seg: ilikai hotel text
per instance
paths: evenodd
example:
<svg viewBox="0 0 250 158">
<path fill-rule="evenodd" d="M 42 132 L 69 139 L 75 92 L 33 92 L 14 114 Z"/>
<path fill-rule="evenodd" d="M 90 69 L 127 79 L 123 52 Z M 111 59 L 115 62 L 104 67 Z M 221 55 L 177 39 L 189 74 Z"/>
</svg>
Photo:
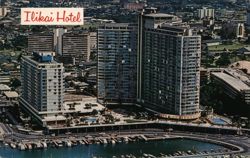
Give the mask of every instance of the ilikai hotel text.
<svg viewBox="0 0 250 158">
<path fill-rule="evenodd" d="M 22 8 L 21 11 L 21 24 L 24 25 L 83 25 L 84 21 L 83 8 Z"/>
</svg>

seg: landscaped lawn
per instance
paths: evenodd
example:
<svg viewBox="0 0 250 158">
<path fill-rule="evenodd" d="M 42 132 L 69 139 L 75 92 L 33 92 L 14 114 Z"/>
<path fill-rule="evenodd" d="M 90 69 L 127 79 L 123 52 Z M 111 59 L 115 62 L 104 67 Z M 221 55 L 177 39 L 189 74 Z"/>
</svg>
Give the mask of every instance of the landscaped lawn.
<svg viewBox="0 0 250 158">
<path fill-rule="evenodd" d="M 209 51 L 223 51 L 225 48 L 229 50 L 229 51 L 233 51 L 243 47 L 248 46 L 243 44 L 237 43 L 235 43 L 231 45 L 226 45 L 224 44 L 216 46 L 210 46 L 208 47 Z"/>
</svg>

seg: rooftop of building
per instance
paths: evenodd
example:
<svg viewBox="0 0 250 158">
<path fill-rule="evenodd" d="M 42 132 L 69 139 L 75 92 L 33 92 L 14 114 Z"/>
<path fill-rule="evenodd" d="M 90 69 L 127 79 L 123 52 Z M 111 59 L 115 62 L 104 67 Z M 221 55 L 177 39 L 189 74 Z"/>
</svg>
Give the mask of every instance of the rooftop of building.
<svg viewBox="0 0 250 158">
<path fill-rule="evenodd" d="M 100 29 L 98 30 L 103 29 L 120 29 L 129 28 L 133 27 L 133 28 L 137 27 L 137 24 L 129 23 L 107 23 L 105 24 L 98 28 Z"/>
<path fill-rule="evenodd" d="M 15 98 L 19 97 L 18 93 L 14 91 L 8 91 L 3 93 L 5 94 L 4 95 L 8 98 Z"/>
<path fill-rule="evenodd" d="M 247 74 L 250 74 L 250 62 L 248 61 L 239 61 L 237 62 L 236 62 L 230 65 L 229 67 L 235 69 L 242 69 L 240 70 L 245 69 Z"/>
<path fill-rule="evenodd" d="M 43 121 L 48 122 L 57 120 L 55 121 L 65 121 L 67 118 L 65 116 L 61 115 L 56 115 L 58 116 L 47 116 L 43 118 Z"/>
<path fill-rule="evenodd" d="M 62 64 L 57 62 L 58 61 L 55 61 L 53 57 L 56 54 L 53 52 L 35 52 L 34 51 L 33 56 L 23 56 L 22 58 L 26 59 L 37 65 L 42 64 L 46 65 L 51 64 Z"/>
<path fill-rule="evenodd" d="M 29 37 L 36 36 L 53 36 L 54 33 L 52 32 L 38 32 L 34 33 L 31 33 L 30 32 Z"/>
<path fill-rule="evenodd" d="M 82 36 L 85 35 L 83 36 L 89 35 L 89 32 L 80 30 L 76 30 L 78 31 L 72 31 L 64 33 L 63 36 Z"/>
<path fill-rule="evenodd" d="M 0 91 L 10 91 L 11 89 L 8 85 L 2 84 L 0 84 Z"/>
<path fill-rule="evenodd" d="M 169 14 L 161 13 L 149 13 L 151 14 L 146 14 L 143 16 L 149 17 L 153 17 L 158 18 L 156 17 L 160 18 L 158 17 L 165 18 L 177 17 L 177 16 Z"/>
<path fill-rule="evenodd" d="M 90 113 L 94 110 L 101 111 L 105 109 L 105 107 L 98 103 L 97 102 L 96 98 L 90 97 L 89 98 L 85 98 L 80 101 L 72 101 L 64 102 L 63 105 L 63 112 L 75 112 L 86 113 Z"/>
<path fill-rule="evenodd" d="M 250 90 L 250 87 L 241 80 L 238 78 L 236 78 L 224 72 L 215 72 L 211 74 L 213 74 L 213 75 L 222 80 L 231 86 L 238 91 L 246 90 Z"/>
</svg>

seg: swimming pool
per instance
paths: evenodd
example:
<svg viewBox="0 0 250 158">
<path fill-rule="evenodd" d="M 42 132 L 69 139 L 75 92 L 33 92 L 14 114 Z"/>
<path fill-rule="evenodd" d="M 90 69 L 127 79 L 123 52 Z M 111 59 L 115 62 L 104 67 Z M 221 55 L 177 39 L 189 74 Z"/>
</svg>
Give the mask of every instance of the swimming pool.
<svg viewBox="0 0 250 158">
<path fill-rule="evenodd" d="M 81 122 L 94 123 L 98 120 L 97 119 L 96 117 L 85 117 L 80 119 Z"/>
<path fill-rule="evenodd" d="M 218 117 L 214 117 L 209 120 L 214 124 L 219 125 L 226 125 L 229 123 L 227 122 L 221 118 Z"/>
</svg>

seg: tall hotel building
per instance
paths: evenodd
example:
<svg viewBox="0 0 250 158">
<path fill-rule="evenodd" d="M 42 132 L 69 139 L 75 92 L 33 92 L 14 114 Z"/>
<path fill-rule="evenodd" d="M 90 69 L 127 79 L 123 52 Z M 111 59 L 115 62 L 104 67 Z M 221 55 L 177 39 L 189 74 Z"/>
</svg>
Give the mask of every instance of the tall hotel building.
<svg viewBox="0 0 250 158">
<path fill-rule="evenodd" d="M 63 64 L 57 62 L 53 60 L 54 52 L 34 52 L 32 56 L 23 56 L 21 64 L 21 74 L 22 92 L 20 98 L 20 105 L 42 124 L 44 125 L 45 118 L 47 117 L 56 115 L 61 109 L 63 102 L 64 87 L 63 74 L 64 71 Z"/>
<path fill-rule="evenodd" d="M 79 63 L 82 61 L 89 61 L 90 53 L 90 36 L 88 32 L 84 33 L 77 33 L 72 32 L 68 33 L 64 33 L 62 36 L 62 52 L 63 62 L 66 64 L 72 64 L 74 65 Z"/>
<path fill-rule="evenodd" d="M 54 49 L 54 37 L 53 33 L 33 33 L 35 34 L 30 34 L 28 37 L 28 50 L 29 54 L 31 54 L 35 51 L 42 52 L 52 52 Z"/>
<path fill-rule="evenodd" d="M 136 99 L 136 67 L 137 45 L 137 25 L 131 24 L 127 24 L 123 23 L 119 24 L 106 24 L 98 29 L 98 33 L 97 38 L 98 43 L 97 47 L 98 51 L 98 65 L 97 76 L 98 90 L 98 94 L 97 98 L 100 103 L 111 104 L 131 104 L 135 103 Z"/>
<path fill-rule="evenodd" d="M 167 118 L 188 119 L 194 119 L 200 116 L 199 107 L 200 73 L 199 69 L 200 67 L 201 45 L 201 37 L 187 25 L 181 21 L 178 17 L 172 15 L 155 13 L 157 12 L 153 9 L 148 9 L 139 16 L 138 60 L 138 66 L 137 99 L 138 103 L 148 108 L 162 113 L 162 116 Z"/>
</svg>

